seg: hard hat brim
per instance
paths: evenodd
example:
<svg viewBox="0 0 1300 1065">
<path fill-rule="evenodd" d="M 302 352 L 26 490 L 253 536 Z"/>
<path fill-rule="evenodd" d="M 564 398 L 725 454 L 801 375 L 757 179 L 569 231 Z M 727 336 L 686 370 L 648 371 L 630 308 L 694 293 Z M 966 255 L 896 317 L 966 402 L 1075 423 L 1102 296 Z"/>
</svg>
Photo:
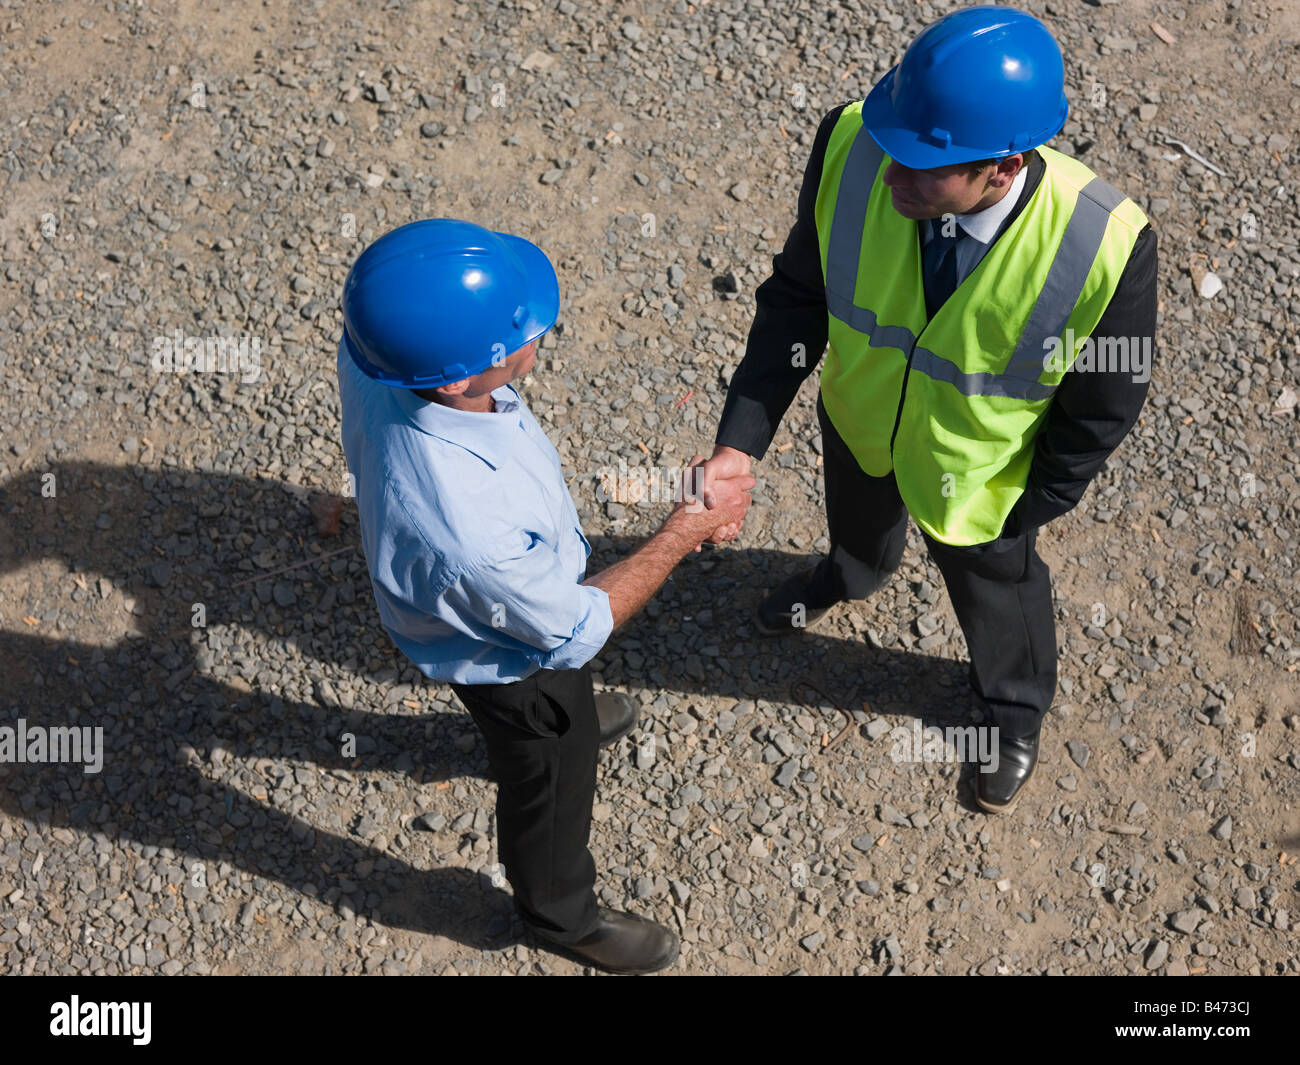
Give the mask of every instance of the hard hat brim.
<svg viewBox="0 0 1300 1065">
<path fill-rule="evenodd" d="M 553 327 L 558 317 L 559 301 L 558 279 L 551 261 L 540 248 L 526 239 L 510 234 L 496 233 L 519 258 L 528 279 L 529 292 L 525 307 L 526 318 L 520 327 L 522 331 L 521 347 L 542 336 Z"/>
<path fill-rule="evenodd" d="M 894 77 L 898 69 L 897 64 L 877 82 L 863 102 L 861 114 L 863 125 L 867 132 L 890 158 L 911 169 L 928 170 L 950 165 L 1012 155 L 1047 142 L 1063 128 L 1068 112 L 1068 105 L 1063 95 L 1059 112 L 1052 126 L 1038 133 L 1033 139 L 1034 143 L 1023 148 L 990 150 L 987 145 L 975 146 L 952 143 L 945 146 L 937 145 L 924 134 L 911 128 L 898 117 L 891 102 Z"/>
</svg>

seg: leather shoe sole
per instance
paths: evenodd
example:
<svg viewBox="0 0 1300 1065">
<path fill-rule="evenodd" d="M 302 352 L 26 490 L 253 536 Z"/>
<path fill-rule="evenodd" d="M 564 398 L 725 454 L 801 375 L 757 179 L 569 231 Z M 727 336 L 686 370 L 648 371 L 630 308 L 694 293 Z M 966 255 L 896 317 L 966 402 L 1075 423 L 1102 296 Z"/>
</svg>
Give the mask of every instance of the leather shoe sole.
<svg viewBox="0 0 1300 1065">
<path fill-rule="evenodd" d="M 981 809 L 989 813 L 1005 815 L 1013 812 L 1033 777 L 1037 767 L 1037 761 L 1014 795 L 1009 803 L 1002 805 L 996 804 L 986 800 L 979 795 L 977 786 L 976 793 L 976 800 Z"/>
</svg>

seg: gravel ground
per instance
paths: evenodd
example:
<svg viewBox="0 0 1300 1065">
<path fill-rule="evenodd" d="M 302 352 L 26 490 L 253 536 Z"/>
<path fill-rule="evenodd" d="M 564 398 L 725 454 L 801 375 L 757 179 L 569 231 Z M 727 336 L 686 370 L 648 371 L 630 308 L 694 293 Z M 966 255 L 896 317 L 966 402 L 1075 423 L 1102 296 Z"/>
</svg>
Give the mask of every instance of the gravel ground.
<svg viewBox="0 0 1300 1065">
<path fill-rule="evenodd" d="M 334 372 L 341 284 L 358 251 L 384 231 L 418 217 L 459 216 L 535 239 L 559 268 L 563 309 L 523 393 L 563 456 L 598 566 L 621 556 L 661 519 L 664 507 L 599 501 L 602 468 L 681 464 L 708 447 L 752 317 L 752 294 L 784 239 L 819 115 L 865 93 L 945 4 L 578 3 L 570 0 L 354 5 L 0 3 L 1 242 L 0 655 L 4 724 L 103 727 L 103 771 L 73 765 L 0 765 L 0 970 L 27 973 L 565 973 L 580 967 L 524 944 L 496 864 L 492 785 L 477 730 L 446 687 L 428 683 L 396 653 L 377 621 L 346 486 Z M 1134 196 L 1161 232 L 1161 312 L 1153 387 L 1143 419 L 1075 510 L 1039 538 L 1055 577 L 1062 683 L 1032 788 L 1010 818 L 976 811 L 969 772 L 954 764 L 893 761 L 893 727 L 974 723 L 961 631 L 914 528 L 902 570 L 872 601 L 841 607 L 796 645 L 757 641 L 749 618 L 764 590 L 826 547 L 813 381 L 805 385 L 764 462 L 750 520 L 736 544 L 688 559 L 648 609 L 598 659 L 601 685 L 632 691 L 645 705 L 645 728 L 603 753 L 593 841 L 603 902 L 649 914 L 683 932 L 682 973 L 1295 973 L 1298 872 L 1297 381 L 1300 16 L 1277 2 L 1028 1 L 1063 43 L 1073 115 L 1055 144 Z M 160 339 L 246 337 L 242 371 L 178 374 L 157 368 Z"/>
</svg>

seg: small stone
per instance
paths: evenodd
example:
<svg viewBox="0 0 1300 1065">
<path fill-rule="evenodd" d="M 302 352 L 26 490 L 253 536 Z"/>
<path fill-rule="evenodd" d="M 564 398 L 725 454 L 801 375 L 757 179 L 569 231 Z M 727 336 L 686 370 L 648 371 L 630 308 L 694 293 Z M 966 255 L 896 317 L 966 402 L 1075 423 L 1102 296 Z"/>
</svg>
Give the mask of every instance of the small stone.
<svg viewBox="0 0 1300 1065">
<path fill-rule="evenodd" d="M 1211 831 L 1212 836 L 1216 839 L 1222 841 L 1228 840 L 1231 836 L 1233 826 L 1233 822 L 1231 816 L 1224 816 L 1214 825 Z"/>
<path fill-rule="evenodd" d="M 734 271 L 730 270 L 714 278 L 713 285 L 714 290 L 725 297 L 730 298 L 739 294 L 739 280 Z"/>
<path fill-rule="evenodd" d="M 750 186 L 747 180 L 742 180 L 735 183 L 729 190 L 730 195 L 738 201 L 745 201 L 748 197 L 750 193 Z"/>
<path fill-rule="evenodd" d="M 724 868 L 723 873 L 726 878 L 736 884 L 745 885 L 751 882 L 752 878 L 752 874 L 749 866 L 736 862 L 730 862 Z"/>
<path fill-rule="evenodd" d="M 527 71 L 544 71 L 550 68 L 554 61 L 554 57 L 541 51 L 533 50 L 523 61 L 520 65 L 521 69 Z"/>
<path fill-rule="evenodd" d="M 1068 753 L 1072 761 L 1081 769 L 1086 769 L 1090 756 L 1090 748 L 1088 744 L 1082 741 L 1070 740 L 1066 744 Z"/>
<path fill-rule="evenodd" d="M 1145 958 L 1144 965 L 1147 970 L 1159 969 L 1165 962 L 1168 956 L 1169 948 L 1168 944 L 1162 940 L 1157 940 L 1149 949 Z"/>
</svg>

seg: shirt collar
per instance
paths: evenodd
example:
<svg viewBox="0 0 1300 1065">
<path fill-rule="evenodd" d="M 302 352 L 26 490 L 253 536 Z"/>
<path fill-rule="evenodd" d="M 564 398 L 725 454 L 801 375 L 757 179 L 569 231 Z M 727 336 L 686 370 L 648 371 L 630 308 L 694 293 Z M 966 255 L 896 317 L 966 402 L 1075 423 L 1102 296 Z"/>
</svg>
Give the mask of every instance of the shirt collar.
<svg viewBox="0 0 1300 1065">
<path fill-rule="evenodd" d="M 1022 166 L 1007 193 L 996 203 L 977 212 L 958 214 L 953 216 L 964 234 L 969 236 L 982 244 L 989 244 L 997 235 L 1006 219 L 1010 215 L 1019 199 L 1024 186 L 1027 174 L 1027 167 Z M 931 219 L 931 239 L 936 233 L 941 220 Z"/>
<path fill-rule="evenodd" d="M 508 457 L 522 422 L 522 401 L 512 385 L 506 384 L 491 392 L 497 410 L 491 413 L 463 411 L 421 398 L 408 389 L 394 388 L 396 402 L 411 424 L 423 432 L 461 447 L 480 458 L 494 469 L 499 469 Z"/>
</svg>

